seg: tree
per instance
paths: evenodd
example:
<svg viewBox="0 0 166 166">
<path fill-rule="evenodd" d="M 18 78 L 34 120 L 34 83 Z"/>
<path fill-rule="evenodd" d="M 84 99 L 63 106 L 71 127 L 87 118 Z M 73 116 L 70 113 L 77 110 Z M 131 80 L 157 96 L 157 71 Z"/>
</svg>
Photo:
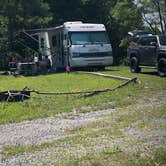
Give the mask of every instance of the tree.
<svg viewBox="0 0 166 166">
<path fill-rule="evenodd" d="M 163 34 L 165 33 L 166 35 L 166 0 L 138 0 L 138 5 L 142 14 L 142 18 L 145 23 L 145 26 L 149 26 L 152 32 L 154 33 L 158 33 L 158 32 Z"/>
<path fill-rule="evenodd" d="M 84 17 L 85 21 L 89 22 L 93 22 L 104 23 L 104 25 L 107 21 L 107 20 L 109 13 L 109 0 L 91 0 L 87 1 L 85 0 L 83 4 L 84 4 L 83 8 L 84 12 Z"/>
<path fill-rule="evenodd" d="M 0 16 L 0 69 L 6 68 L 5 67 L 7 63 L 7 56 L 6 58 L 5 54 L 7 51 L 7 36 L 6 38 L 7 34 L 7 25 L 8 21 L 7 18 L 1 15 Z"/>
<path fill-rule="evenodd" d="M 109 19 L 106 25 L 107 25 L 108 28 L 110 33 L 110 38 L 112 43 L 114 55 L 114 62 L 115 64 L 120 63 L 126 58 L 126 50 L 129 40 L 128 42 L 127 34 L 129 31 L 137 29 L 141 29 L 143 24 L 142 22 L 140 13 L 138 9 L 133 0 L 124 0 L 122 1 L 118 0 L 116 1 L 112 1 L 112 5 L 110 5 L 110 8 Z"/>
<path fill-rule="evenodd" d="M 49 3 L 50 7 L 50 10 L 53 14 L 53 19 L 51 23 L 52 26 L 59 25 L 63 23 L 63 22 L 70 21 L 74 21 L 83 20 L 84 16 L 82 8 L 83 6 L 83 4 L 81 0 L 64 0 L 58 1 L 60 0 L 46 0 L 45 2 Z"/>
<path fill-rule="evenodd" d="M 46 25 L 51 20 L 51 16 L 49 12 L 49 6 L 48 4 L 43 2 L 40 0 L 28 0 L 30 1 L 22 0 L 7 0 L 3 2 L 0 2 L 4 5 L 0 4 L 1 8 L 2 14 L 8 21 L 7 25 L 8 29 L 8 33 L 9 49 L 12 49 L 12 43 L 14 40 L 15 35 L 19 30 L 27 28 L 33 28 L 42 27 Z"/>
<path fill-rule="evenodd" d="M 1 58 L 0 65 L 1 67 L 5 65 L 8 58 L 7 54 L 14 50 L 12 48 L 16 34 L 21 30 L 29 28 L 37 28 L 46 26 L 48 23 L 52 18 L 51 14 L 49 11 L 49 5 L 41 0 L 27 0 L 29 1 L 23 0 L 1 0 L 0 3 L 0 30 L 1 28 L 0 35 L 0 60 Z"/>
</svg>

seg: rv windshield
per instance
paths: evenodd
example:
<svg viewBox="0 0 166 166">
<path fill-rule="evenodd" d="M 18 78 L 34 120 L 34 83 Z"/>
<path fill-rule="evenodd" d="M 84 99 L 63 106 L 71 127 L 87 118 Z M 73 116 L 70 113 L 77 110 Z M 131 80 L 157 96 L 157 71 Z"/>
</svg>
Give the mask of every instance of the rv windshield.
<svg viewBox="0 0 166 166">
<path fill-rule="evenodd" d="M 159 36 L 159 38 L 160 44 L 166 46 L 166 36 Z"/>
<path fill-rule="evenodd" d="M 102 32 L 71 32 L 70 35 L 70 39 L 72 44 L 75 45 L 93 44 L 108 44 L 110 43 L 106 32 L 104 31 L 100 31 Z"/>
</svg>

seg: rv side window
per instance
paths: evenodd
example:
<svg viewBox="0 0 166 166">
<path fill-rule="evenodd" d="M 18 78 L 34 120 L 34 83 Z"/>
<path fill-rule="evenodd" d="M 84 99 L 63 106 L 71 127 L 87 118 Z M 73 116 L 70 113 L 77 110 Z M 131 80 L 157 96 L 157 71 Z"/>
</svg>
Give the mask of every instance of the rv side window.
<svg viewBox="0 0 166 166">
<path fill-rule="evenodd" d="M 37 35 L 33 35 L 31 36 L 35 39 L 33 40 L 32 41 L 32 45 L 33 49 L 38 50 L 39 48 L 39 36 Z"/>
<path fill-rule="evenodd" d="M 40 40 L 41 44 L 41 48 L 44 48 L 44 44 L 45 46 L 44 42 L 45 42 L 43 37 L 42 39 L 41 37 L 41 42 Z"/>
<path fill-rule="evenodd" d="M 64 40 L 67 40 L 67 35 L 65 33 L 64 38 Z"/>
<path fill-rule="evenodd" d="M 53 36 L 52 39 L 52 46 L 55 47 L 57 46 L 57 40 L 56 36 Z"/>
</svg>

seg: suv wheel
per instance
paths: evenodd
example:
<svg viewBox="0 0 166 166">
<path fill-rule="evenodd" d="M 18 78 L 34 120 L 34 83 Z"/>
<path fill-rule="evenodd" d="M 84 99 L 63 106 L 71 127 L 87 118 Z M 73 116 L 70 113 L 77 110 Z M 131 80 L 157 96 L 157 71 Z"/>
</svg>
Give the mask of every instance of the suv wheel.
<svg viewBox="0 0 166 166">
<path fill-rule="evenodd" d="M 166 76 L 166 59 L 165 58 L 161 58 L 158 63 L 158 72 L 159 76 L 163 77 Z"/>
<path fill-rule="evenodd" d="M 130 68 L 131 72 L 135 73 L 139 73 L 141 70 L 141 68 L 137 65 L 139 65 L 138 60 L 136 57 L 132 57 L 130 60 Z"/>
</svg>

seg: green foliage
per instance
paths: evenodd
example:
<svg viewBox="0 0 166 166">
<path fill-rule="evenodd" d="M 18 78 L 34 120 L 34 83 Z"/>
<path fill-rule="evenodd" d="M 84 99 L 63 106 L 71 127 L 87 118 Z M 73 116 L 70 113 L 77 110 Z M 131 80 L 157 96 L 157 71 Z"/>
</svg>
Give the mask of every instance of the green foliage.
<svg viewBox="0 0 166 166">
<path fill-rule="evenodd" d="M 130 28 L 127 30 L 131 31 L 129 30 L 135 29 L 142 26 L 142 24 L 140 16 L 137 8 L 133 3 L 126 1 L 121 1 L 119 2 L 118 2 L 115 6 L 112 11 L 112 16 L 115 21 L 121 26 L 124 28 Z"/>
<path fill-rule="evenodd" d="M 108 22 L 110 25 L 110 34 L 112 39 L 111 41 L 113 45 L 114 50 L 114 63 L 117 64 L 121 63 L 126 57 L 126 50 L 128 43 L 127 32 L 128 32 L 134 29 L 138 29 L 142 28 L 142 22 L 140 14 L 138 9 L 133 0 L 124 0 L 122 1 L 116 1 L 116 2 L 110 9 L 110 18 L 112 18 L 108 20 Z"/>
<path fill-rule="evenodd" d="M 20 4 L 22 8 L 21 10 L 21 14 L 17 16 L 19 17 L 18 18 L 20 22 L 20 23 L 23 27 L 24 28 L 33 28 L 42 27 L 48 25 L 48 22 L 52 19 L 51 14 L 49 11 L 49 7 L 48 3 L 45 3 L 40 0 L 31 0 L 27 1 L 23 0 L 22 1 Z"/>
<path fill-rule="evenodd" d="M 6 16 L 9 20 L 11 19 L 13 24 L 11 25 L 17 27 L 11 27 L 19 30 L 22 28 L 26 28 L 41 27 L 48 23 L 51 19 L 51 14 L 49 11 L 49 6 L 48 4 L 43 2 L 40 0 L 28 0 L 30 1 L 22 0 L 8 0 L 10 1 L 5 1 L 2 8 L 2 14 Z"/>
<path fill-rule="evenodd" d="M 52 19 L 51 13 L 49 10 L 49 4 L 44 2 L 40 0 L 28 0 L 30 1 L 22 0 L 11 0 L 5 1 L 7 0 L 3 1 L 0 1 L 0 8 L 1 12 L 0 19 L 0 26 L 1 30 L 0 35 L 0 58 L 3 58 L 0 62 L 0 68 L 5 68 L 3 67 L 7 66 L 8 61 L 7 52 L 11 52 L 13 49 L 13 44 L 15 41 L 15 37 L 18 32 L 23 29 L 38 28 L 46 26 L 48 26 L 49 21 Z"/>
<path fill-rule="evenodd" d="M 6 67 L 7 65 L 7 58 L 6 54 L 7 50 L 7 29 L 8 19 L 5 17 L 1 15 L 0 16 L 0 69 L 2 69 Z"/>
<path fill-rule="evenodd" d="M 140 10 L 142 15 L 142 19 L 144 20 L 145 24 L 145 26 L 149 27 L 152 33 L 153 32 L 155 34 L 163 33 L 162 32 L 166 34 L 166 1 L 164 0 L 138 0 L 138 4 L 139 10 Z"/>
<path fill-rule="evenodd" d="M 46 0 L 50 5 L 50 10 L 53 14 L 53 18 L 52 23 L 53 26 L 62 24 L 63 22 L 67 21 L 71 21 L 82 20 L 83 16 L 82 1 L 80 0 L 60 0 L 62 1 L 56 0 Z"/>
</svg>

